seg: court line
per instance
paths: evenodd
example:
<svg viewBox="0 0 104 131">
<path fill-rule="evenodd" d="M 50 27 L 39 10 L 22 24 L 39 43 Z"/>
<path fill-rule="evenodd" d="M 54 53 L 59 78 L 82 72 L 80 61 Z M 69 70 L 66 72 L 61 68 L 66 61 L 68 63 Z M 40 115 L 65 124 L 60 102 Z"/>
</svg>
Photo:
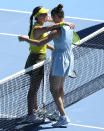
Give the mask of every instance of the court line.
<svg viewBox="0 0 104 131">
<path fill-rule="evenodd" d="M 0 33 L 0 35 L 8 36 L 12 36 L 16 37 L 21 36 L 19 34 L 15 34 L 5 33 Z M 26 37 L 28 37 L 27 35 Z M 23 36 L 24 36 L 24 35 L 23 34 Z"/>
<path fill-rule="evenodd" d="M 65 18 L 74 19 L 85 20 L 89 21 L 102 22 L 104 23 L 104 20 L 93 19 L 85 18 L 77 17 L 73 17 L 65 16 Z M 27 14 L 31 14 L 33 12 L 24 11 L 18 10 L 4 9 L 0 9 L 0 11 L 9 12 L 13 12 Z"/>
<path fill-rule="evenodd" d="M 89 21 L 102 22 L 104 23 L 104 20 L 92 19 L 87 18 L 75 17 L 65 16 L 65 18 L 74 19 L 82 20 Z"/>
<path fill-rule="evenodd" d="M 12 36 L 19 37 L 17 36 L 21 36 L 17 34 L 13 34 L 5 33 L 0 33 L 0 35 Z"/>
<path fill-rule="evenodd" d="M 102 127 L 93 126 L 85 125 L 77 124 L 73 123 L 69 123 L 69 125 L 74 126 L 82 127 L 91 128 L 95 129 L 104 130 L 104 128 Z"/>
<path fill-rule="evenodd" d="M 32 12 L 24 11 L 17 10 L 5 9 L 0 9 L 0 11 L 9 12 L 13 12 L 16 13 L 14 12 L 18 13 L 29 14 L 33 13 Z"/>
</svg>

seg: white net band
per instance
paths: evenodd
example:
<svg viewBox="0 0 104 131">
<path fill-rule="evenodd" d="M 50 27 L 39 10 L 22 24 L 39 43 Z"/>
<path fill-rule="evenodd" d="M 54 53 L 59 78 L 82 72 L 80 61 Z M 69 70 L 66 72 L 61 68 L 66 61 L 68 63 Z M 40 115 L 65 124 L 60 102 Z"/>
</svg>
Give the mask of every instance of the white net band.
<svg viewBox="0 0 104 131">
<path fill-rule="evenodd" d="M 90 45 L 97 39 L 98 42 L 103 42 L 104 30 L 104 28 L 102 28 L 92 34 L 81 40 L 81 44 L 86 46 L 85 47 L 81 46 L 74 48 L 73 50 L 75 57 L 75 70 L 78 76 L 74 79 L 69 77 L 66 77 L 64 87 L 65 93 L 64 102 L 64 106 L 66 107 L 85 97 L 94 92 L 104 87 L 102 85 L 102 81 L 104 78 L 104 72 L 103 68 L 104 64 L 103 58 L 104 60 L 104 51 L 100 49 L 91 48 L 87 47 L 86 43 L 90 43 Z M 52 97 L 50 91 L 49 86 L 50 88 L 49 81 L 50 63 L 50 59 L 45 61 L 44 61 L 37 64 L 33 66 L 19 72 L 7 78 L 0 81 L 0 106 L 0 114 L 7 114 L 4 116 L 16 116 L 20 117 L 26 114 L 27 114 L 27 97 L 28 91 L 30 87 L 30 77 L 27 73 L 32 71 L 35 76 L 37 76 L 35 70 L 44 65 L 44 76 L 42 80 L 41 79 L 41 84 L 38 93 L 38 105 L 42 108 L 44 103 L 45 108 L 50 112 L 56 108 Z M 37 81 L 41 78 L 37 78 L 36 81 Z M 0 116 L 1 118 L 3 115 Z"/>
</svg>

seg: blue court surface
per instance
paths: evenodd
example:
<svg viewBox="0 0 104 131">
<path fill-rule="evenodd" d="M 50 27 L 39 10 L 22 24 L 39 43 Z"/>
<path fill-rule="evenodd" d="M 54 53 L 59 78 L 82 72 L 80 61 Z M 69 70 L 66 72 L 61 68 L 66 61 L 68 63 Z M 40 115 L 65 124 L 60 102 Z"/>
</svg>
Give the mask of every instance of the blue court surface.
<svg viewBox="0 0 104 131">
<path fill-rule="evenodd" d="M 43 130 L 50 131 L 91 131 L 97 131 L 104 130 L 104 84 L 103 85 L 104 77 L 104 72 L 103 68 L 104 64 L 104 30 L 103 33 L 95 39 L 82 45 L 81 47 L 74 51 L 76 60 L 75 62 L 78 81 L 74 83 L 74 80 L 70 79 L 72 80 L 71 86 L 75 84 L 85 89 L 84 91 L 85 95 L 87 91 L 92 89 L 93 94 L 88 94 L 89 96 L 83 99 L 82 98 L 77 102 L 69 106 L 65 109 L 66 113 L 70 120 L 70 124 L 66 127 L 54 128 L 52 126 L 52 122 L 47 121 L 40 125 L 36 125 L 32 123 L 21 122 L 22 118 L 14 118 L 6 114 L 11 114 L 15 115 L 20 114 L 20 116 L 26 115 L 27 110 L 26 103 L 26 99 L 22 99 L 26 97 L 27 87 L 22 89 L 18 89 L 17 87 L 14 88 L 12 83 L 0 85 L 0 131 L 45 131 Z M 1 1 L 0 10 L 0 51 L 0 82 L 4 78 L 16 73 L 17 72 L 23 70 L 27 57 L 29 53 L 29 46 L 26 42 L 20 43 L 16 35 L 27 35 L 29 27 L 29 20 L 32 9 L 36 6 L 42 5 L 46 7 L 51 9 L 58 4 L 61 3 L 64 5 L 65 14 L 69 17 L 65 17 L 65 21 L 71 22 L 76 24 L 75 31 L 79 33 L 80 38 L 82 39 L 92 33 L 103 27 L 104 27 L 104 20 L 102 20 L 104 16 L 102 12 L 104 12 L 103 8 L 104 2 L 90 1 L 91 0 L 84 1 L 84 3 L 80 0 L 76 3 L 70 1 L 70 11 L 69 9 L 68 0 L 58 0 L 60 1 L 53 0 L 49 1 L 49 0 L 45 3 L 44 0 L 36 0 L 35 2 L 32 0 L 27 1 L 23 0 L 22 1 L 18 0 L 10 0 L 10 3 L 5 3 L 8 1 L 6 0 Z M 68 16 L 80 16 L 88 19 L 72 18 Z M 52 53 L 48 49 L 47 54 L 48 59 Z M 80 77 L 80 71 L 84 74 Z M 49 43 L 53 46 L 53 41 Z M 4 9 L 11 9 L 9 10 L 1 10 Z M 12 84 L 10 89 L 9 84 Z M 20 86 L 21 86 L 22 80 L 21 79 Z M 7 84 L 8 87 L 4 89 Z M 80 58 L 78 62 L 77 58 Z M 75 89 L 75 86 L 71 87 Z M 93 2 L 95 4 L 93 7 Z M 91 19 L 89 18 L 95 18 L 95 19 Z M 95 20 L 96 18 L 100 20 Z M 44 24 L 48 25 L 49 23 Z M 86 4 L 86 8 L 84 7 Z M 13 91 L 15 92 L 13 95 Z M 17 11 L 22 10 L 19 12 Z M 67 85 L 66 90 L 67 92 Z M 79 95 L 80 97 L 80 90 Z M 99 3 L 99 8 L 98 6 Z"/>
</svg>

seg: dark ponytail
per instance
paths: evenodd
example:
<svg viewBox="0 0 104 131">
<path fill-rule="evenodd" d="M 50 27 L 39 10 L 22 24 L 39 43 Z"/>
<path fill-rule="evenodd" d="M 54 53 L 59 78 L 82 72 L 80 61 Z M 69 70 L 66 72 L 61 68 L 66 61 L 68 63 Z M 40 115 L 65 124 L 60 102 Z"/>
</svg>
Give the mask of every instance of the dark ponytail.
<svg viewBox="0 0 104 131">
<path fill-rule="evenodd" d="M 30 26 L 28 34 L 28 35 L 30 39 L 30 36 L 33 24 L 33 13 L 30 17 Z"/>
<path fill-rule="evenodd" d="M 60 18 L 64 18 L 64 12 L 62 8 L 64 7 L 62 6 L 64 5 L 60 4 L 58 6 L 54 8 L 51 12 L 51 15 L 54 16 L 56 15 Z"/>
<path fill-rule="evenodd" d="M 41 6 L 39 6 L 35 8 L 34 9 L 31 16 L 30 17 L 30 26 L 28 34 L 29 38 L 30 36 L 33 24 L 33 18 L 36 13 L 43 7 Z M 37 18 L 34 19 L 37 20 Z"/>
</svg>

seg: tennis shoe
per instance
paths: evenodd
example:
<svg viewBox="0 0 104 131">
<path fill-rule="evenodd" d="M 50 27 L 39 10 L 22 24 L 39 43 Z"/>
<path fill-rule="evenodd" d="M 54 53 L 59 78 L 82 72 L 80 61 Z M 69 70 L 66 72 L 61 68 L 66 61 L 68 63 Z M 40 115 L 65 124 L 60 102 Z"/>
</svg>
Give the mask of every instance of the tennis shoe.
<svg viewBox="0 0 104 131">
<path fill-rule="evenodd" d="M 51 126 L 56 127 L 67 126 L 70 122 L 69 118 L 66 116 L 60 116 L 59 120 L 54 124 Z"/>
<path fill-rule="evenodd" d="M 35 113 L 38 114 L 46 114 L 47 112 L 47 110 L 39 107 L 37 110 L 34 110 L 34 115 Z"/>
<path fill-rule="evenodd" d="M 52 121 L 58 121 L 60 117 L 60 115 L 58 111 L 55 111 L 51 114 L 47 114 L 47 118 Z"/>
<path fill-rule="evenodd" d="M 24 118 L 24 122 L 29 122 L 37 124 L 40 124 L 44 122 L 44 120 L 33 114 L 29 115 L 28 115 Z"/>
</svg>

